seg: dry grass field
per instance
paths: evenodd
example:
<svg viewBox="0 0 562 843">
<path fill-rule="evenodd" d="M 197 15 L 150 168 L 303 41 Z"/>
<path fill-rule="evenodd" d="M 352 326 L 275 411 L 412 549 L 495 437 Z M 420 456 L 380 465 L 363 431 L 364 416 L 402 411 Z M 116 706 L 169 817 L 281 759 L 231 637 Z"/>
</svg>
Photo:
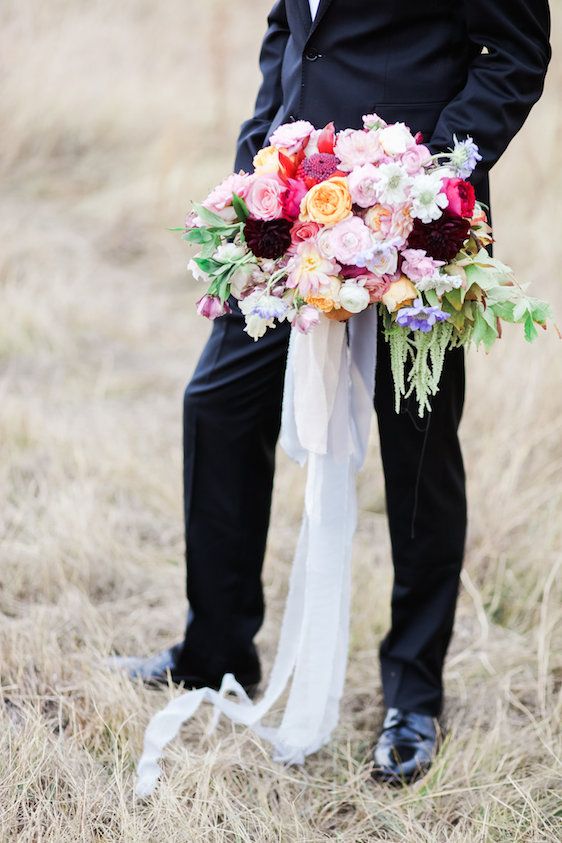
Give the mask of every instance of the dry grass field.
<svg viewBox="0 0 562 843">
<path fill-rule="evenodd" d="M 269 1 L 121 0 L 4 0 L 0 9 L 0 292 L 0 538 L 0 841 L 72 843 L 79 841 L 259 843 L 406 841 L 410 843 L 553 842 L 562 836 L 560 777 L 562 487 L 562 344 L 551 330 L 530 347 L 510 330 L 491 356 L 469 353 L 467 401 L 462 432 L 469 487 L 470 529 L 456 631 L 447 668 L 446 744 L 429 778 L 409 789 L 388 790 L 369 781 L 369 749 L 382 715 L 376 646 L 387 625 L 391 570 L 375 420 L 371 455 L 360 480 L 361 514 L 354 561 L 354 604 L 351 653 L 341 722 L 333 743 L 300 768 L 284 769 L 271 762 L 265 746 L 225 721 L 210 739 L 203 732 L 210 711 L 203 710 L 166 752 L 165 777 L 153 798 L 143 803 L 133 798 L 134 769 L 147 720 L 176 690 L 145 690 L 103 667 L 107 654 L 150 652 L 179 638 L 185 617 L 180 448 L 182 393 L 209 329 L 192 308 L 199 290 L 186 274 L 187 250 L 168 227 L 181 224 L 190 199 L 197 199 L 232 166 L 238 125 L 250 114 L 257 86 L 257 54 Z M 498 256 L 511 263 L 562 316 L 561 155 L 562 2 L 553 0 L 554 56 L 544 97 L 493 173 L 492 185 Z M 301 506 L 303 474 L 280 453 L 272 527 L 265 569 L 268 615 L 258 640 L 266 671 L 272 662 Z"/>
</svg>

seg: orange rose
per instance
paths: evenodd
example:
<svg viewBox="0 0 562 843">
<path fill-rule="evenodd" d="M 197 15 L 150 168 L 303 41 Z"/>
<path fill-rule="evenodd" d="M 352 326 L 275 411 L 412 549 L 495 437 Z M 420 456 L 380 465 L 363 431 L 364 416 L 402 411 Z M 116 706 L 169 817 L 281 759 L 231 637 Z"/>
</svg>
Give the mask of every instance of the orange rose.
<svg viewBox="0 0 562 843">
<path fill-rule="evenodd" d="M 323 285 L 315 292 L 311 292 L 305 296 L 306 303 L 325 313 L 332 311 L 341 307 L 339 300 L 339 293 L 341 286 L 340 281 L 336 278 L 332 278 L 329 284 Z"/>
<path fill-rule="evenodd" d="M 387 291 L 382 297 L 382 301 L 389 311 L 393 312 L 402 307 L 409 305 L 419 296 L 419 292 L 410 279 L 402 274 L 399 279 L 391 283 Z"/>
<path fill-rule="evenodd" d="M 345 177 L 337 176 L 314 185 L 302 199 L 299 218 L 302 222 L 311 220 L 323 225 L 333 225 L 350 216 L 352 212 L 352 200 Z"/>
</svg>

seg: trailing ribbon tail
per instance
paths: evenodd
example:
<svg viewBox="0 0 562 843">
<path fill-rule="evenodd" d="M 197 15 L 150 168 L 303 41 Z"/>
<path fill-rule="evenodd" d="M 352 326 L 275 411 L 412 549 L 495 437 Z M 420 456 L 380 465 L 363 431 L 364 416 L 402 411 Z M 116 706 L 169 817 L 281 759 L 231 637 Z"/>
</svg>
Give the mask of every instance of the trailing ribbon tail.
<svg viewBox="0 0 562 843">
<path fill-rule="evenodd" d="M 308 462 L 304 515 L 294 558 L 278 648 L 266 691 L 260 701 L 253 703 L 231 673 L 224 676 L 219 691 L 209 688 L 191 690 L 174 699 L 151 719 L 145 734 L 143 753 L 138 765 L 136 791 L 139 796 L 149 796 L 159 779 L 162 750 L 205 700 L 215 706 L 210 731 L 216 726 L 221 713 L 272 743 L 275 760 L 287 763 L 302 763 L 305 757 L 326 744 L 337 724 L 347 662 L 351 584 L 351 551 L 356 522 L 355 476 L 365 457 L 372 413 L 376 356 L 376 311 L 373 307 L 352 318 L 347 334 L 344 324 L 325 319 L 308 335 L 291 332 L 284 393 L 281 444 L 288 455 L 302 464 Z M 281 724 L 275 727 L 261 723 L 293 678 Z"/>
</svg>

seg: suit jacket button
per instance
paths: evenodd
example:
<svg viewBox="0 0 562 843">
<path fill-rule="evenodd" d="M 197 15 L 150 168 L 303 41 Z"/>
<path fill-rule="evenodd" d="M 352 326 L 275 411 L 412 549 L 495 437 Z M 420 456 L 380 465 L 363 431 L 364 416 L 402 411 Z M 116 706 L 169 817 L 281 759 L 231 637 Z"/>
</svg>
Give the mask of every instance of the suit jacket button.
<svg viewBox="0 0 562 843">
<path fill-rule="evenodd" d="M 306 59 L 309 61 L 314 61 L 318 59 L 319 57 L 319 53 L 313 48 L 309 48 L 305 54 Z"/>
</svg>

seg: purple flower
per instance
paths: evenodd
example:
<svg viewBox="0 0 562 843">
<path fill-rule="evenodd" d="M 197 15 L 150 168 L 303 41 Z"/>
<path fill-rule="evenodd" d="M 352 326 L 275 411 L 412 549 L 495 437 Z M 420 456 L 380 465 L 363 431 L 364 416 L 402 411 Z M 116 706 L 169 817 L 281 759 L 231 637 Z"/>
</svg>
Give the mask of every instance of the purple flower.
<svg viewBox="0 0 562 843">
<path fill-rule="evenodd" d="M 396 323 L 402 327 L 407 327 L 414 331 L 419 330 L 425 333 L 429 332 L 437 322 L 442 322 L 449 318 L 449 314 L 443 311 L 437 306 L 425 306 L 421 298 L 417 298 L 411 307 L 405 307 L 400 309 L 396 318 Z"/>
<path fill-rule="evenodd" d="M 227 302 L 222 303 L 219 297 L 207 294 L 205 294 L 196 304 L 198 314 L 212 320 L 231 312 L 231 309 Z"/>
<path fill-rule="evenodd" d="M 451 157 L 451 162 L 456 169 L 460 178 L 467 179 L 473 172 L 478 162 L 483 159 L 479 152 L 479 148 L 471 136 L 467 136 L 465 141 L 460 141 L 453 134 L 454 146 Z"/>
</svg>

